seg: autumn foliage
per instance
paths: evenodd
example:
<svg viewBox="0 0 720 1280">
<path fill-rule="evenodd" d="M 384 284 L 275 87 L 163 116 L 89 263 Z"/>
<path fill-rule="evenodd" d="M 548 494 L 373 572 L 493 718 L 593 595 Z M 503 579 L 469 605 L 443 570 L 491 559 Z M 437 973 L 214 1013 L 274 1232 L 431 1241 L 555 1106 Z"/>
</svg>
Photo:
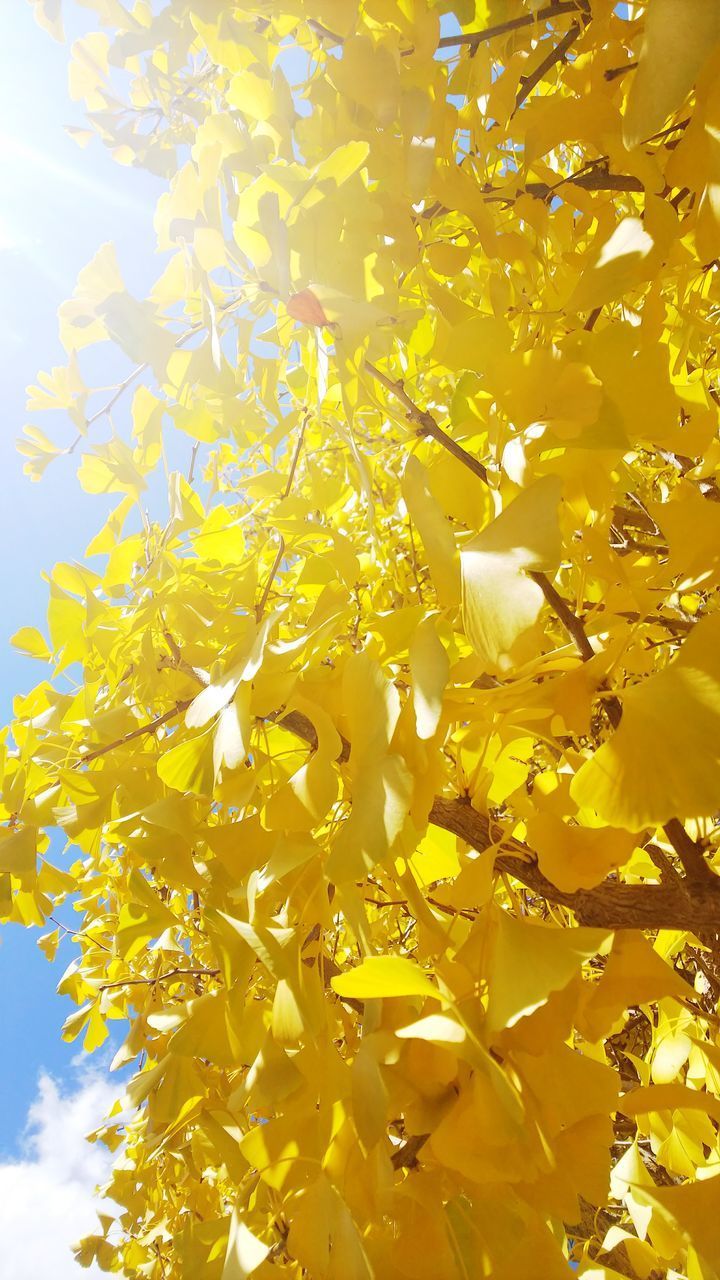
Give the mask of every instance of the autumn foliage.
<svg viewBox="0 0 720 1280">
<path fill-rule="evenodd" d="M 49 577 L 48 637 L 25 628 L 14 643 L 47 665 L 47 676 L 17 703 L 3 762 L 0 917 L 40 926 L 72 895 L 76 956 L 59 985 L 77 1006 L 63 1032 L 92 1052 L 118 1020 L 128 1033 L 113 1065 L 132 1067 L 98 1139 L 118 1151 L 108 1210 L 77 1256 L 129 1280 L 480 1280 L 562 1280 L 568 1276 L 717 1280 L 720 1275 L 720 827 L 720 394 L 715 336 L 720 302 L 720 7 L 712 0 L 257 0 L 175 0 L 159 13 L 146 1 L 81 0 L 100 28 L 72 48 L 71 89 L 119 163 L 144 166 L 166 179 L 155 222 L 163 269 L 144 301 L 129 294 L 111 246 L 100 248 L 59 315 L 67 366 L 39 375 L 21 448 L 31 477 L 72 450 L 82 491 L 118 497 L 82 564 L 56 564 Z M 125 353 L 127 376 L 109 391 L 85 384 L 86 348 L 105 341 Z M 34 0 L 39 19 L 60 35 L 59 0 Z M 60 935 L 52 920 L 40 943 L 52 957 Z M 55 426 L 36 426 L 39 410 L 60 411 Z"/>
</svg>

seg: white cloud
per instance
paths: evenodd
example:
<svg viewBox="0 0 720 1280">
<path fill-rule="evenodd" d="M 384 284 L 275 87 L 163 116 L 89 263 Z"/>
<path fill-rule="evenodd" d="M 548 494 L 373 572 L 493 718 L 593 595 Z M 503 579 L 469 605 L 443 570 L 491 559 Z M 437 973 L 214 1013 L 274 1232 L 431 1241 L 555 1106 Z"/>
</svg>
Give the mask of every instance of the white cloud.
<svg viewBox="0 0 720 1280">
<path fill-rule="evenodd" d="M 37 1096 L 28 1113 L 23 1155 L 17 1160 L 0 1163 L 0 1280 L 36 1280 L 46 1276 L 58 1280 L 79 1280 L 103 1275 L 97 1268 L 83 1269 L 75 1261 L 70 1246 L 84 1235 L 97 1232 L 95 1187 L 106 1180 L 113 1158 L 101 1143 L 87 1144 L 84 1136 L 99 1125 L 119 1092 L 96 1074 L 82 1074 L 75 1090 L 65 1093 L 47 1073 L 40 1076 Z"/>
</svg>

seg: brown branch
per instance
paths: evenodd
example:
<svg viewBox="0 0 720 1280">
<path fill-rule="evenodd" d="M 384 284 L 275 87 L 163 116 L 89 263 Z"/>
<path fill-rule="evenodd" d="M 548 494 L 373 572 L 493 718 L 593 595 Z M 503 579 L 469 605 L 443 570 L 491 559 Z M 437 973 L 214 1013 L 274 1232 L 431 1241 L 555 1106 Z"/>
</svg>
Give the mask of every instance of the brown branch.
<svg viewBox="0 0 720 1280">
<path fill-rule="evenodd" d="M 692 886 L 701 888 L 707 884 L 720 885 L 720 881 L 705 860 L 701 846 L 694 841 L 677 818 L 672 818 L 664 825 L 664 830 L 683 867 L 688 884 Z"/>
<path fill-rule="evenodd" d="M 569 28 L 564 37 L 553 47 L 530 75 L 521 79 L 521 86 L 517 94 L 513 115 L 519 109 L 529 96 L 532 91 L 557 62 L 564 62 L 566 53 L 581 33 L 585 25 L 575 21 Z"/>
<path fill-rule="evenodd" d="M 324 953 L 320 953 L 319 964 L 324 986 L 329 989 L 336 998 L 359 1014 L 364 1014 L 364 1002 L 352 997 L 340 996 L 331 986 L 331 979 L 341 974 L 342 970 L 332 958 Z"/>
<path fill-rule="evenodd" d="M 188 698 L 177 703 L 168 711 L 131 731 L 127 734 L 93 750 L 83 755 L 78 763 L 80 765 L 86 764 L 142 736 L 153 733 L 160 727 L 169 722 L 185 711 L 194 699 Z"/>
<path fill-rule="evenodd" d="M 481 461 L 475 458 L 442 429 L 432 415 L 418 406 L 407 393 L 402 380 L 393 380 L 370 361 L 366 361 L 365 366 L 370 374 L 404 406 L 408 420 L 416 424 L 420 430 L 420 434 L 433 438 L 484 482 L 489 483 L 487 470 Z"/>
<path fill-rule="evenodd" d="M 407 393 L 402 380 L 394 380 L 377 368 L 373 363 L 366 361 L 366 367 L 373 377 L 401 402 L 406 410 L 408 419 L 418 424 L 423 434 L 430 436 L 487 484 L 488 474 L 485 466 L 454 441 L 439 425 L 432 415 L 418 406 Z M 531 573 L 553 608 L 561 606 L 558 616 L 577 645 L 581 656 L 585 661 L 594 654 L 580 622 L 572 613 L 565 601 L 559 596 L 543 573 Z"/>
<path fill-rule="evenodd" d="M 720 879 L 711 875 L 707 882 L 690 885 L 685 881 L 654 885 L 627 885 L 614 880 L 606 880 L 593 889 L 568 892 L 558 889 L 540 871 L 535 854 L 519 841 L 512 839 L 504 843 L 509 851 L 496 855 L 495 866 L 547 900 L 572 910 L 580 924 L 611 929 L 635 928 L 687 930 L 694 933 L 703 928 L 718 929 L 720 925 Z M 430 810 L 429 821 L 458 836 L 480 852 L 495 846 L 497 841 L 488 818 L 474 810 L 467 799 L 436 797 Z"/>
<path fill-rule="evenodd" d="M 610 928 L 685 929 L 697 933 L 698 928 L 720 931 L 720 880 L 704 860 L 700 847 L 694 843 L 677 819 L 672 819 L 664 829 L 685 870 L 686 880 L 673 876 L 660 885 L 627 885 L 608 879 L 594 889 L 568 892 L 559 889 L 541 873 L 535 854 L 529 847 L 514 839 L 505 842 L 505 851 L 496 857 L 495 866 L 547 900 L 572 910 L 581 924 Z M 475 810 L 467 799 L 436 796 L 429 814 L 429 822 L 460 837 L 480 853 L 498 843 L 488 818 Z M 280 725 L 303 740 L 313 749 L 317 749 L 317 734 L 311 721 L 299 711 L 276 712 L 264 718 Z M 143 733 L 149 733 L 186 709 L 191 698 L 122 739 L 99 749 L 85 760 L 104 754 Z M 350 758 L 351 744 L 341 736 L 342 747 L 337 763 L 344 763 Z M 609 704 L 608 711 L 614 724 L 619 720 L 612 713 Z M 331 963 L 325 957 L 322 964 L 327 968 Z"/>
<path fill-rule="evenodd" d="M 292 711 L 284 713 L 282 711 L 263 717 L 266 719 L 283 727 L 290 732 L 301 738 L 310 745 L 313 750 L 317 750 L 317 735 L 313 724 L 302 712 Z M 337 759 L 338 764 L 344 763 L 349 759 L 351 748 L 350 743 L 340 734 L 341 751 Z"/>
<path fill-rule="evenodd" d="M 319 21 L 314 19 L 308 19 L 307 24 L 313 32 L 322 39 L 328 39 L 332 44 L 339 45 L 344 45 L 344 38 L 329 28 Z"/>
<path fill-rule="evenodd" d="M 190 968 L 176 968 L 155 977 L 128 978 L 103 984 L 98 989 L 102 991 L 130 986 L 145 985 L 153 985 L 157 983 L 172 980 L 178 977 L 187 976 L 206 976 L 217 977 L 220 973 L 220 969 Z"/>
<path fill-rule="evenodd" d="M 428 1133 L 409 1136 L 399 1147 L 397 1147 L 391 1156 L 391 1163 L 395 1171 L 404 1168 L 412 1168 L 417 1162 L 417 1154 L 432 1135 Z"/>
<path fill-rule="evenodd" d="M 528 182 L 522 190 L 536 198 L 545 200 L 549 196 L 553 195 L 561 185 L 571 184 L 590 191 L 633 192 L 643 192 L 644 186 L 640 179 L 632 175 L 614 175 L 602 168 L 598 168 L 575 176 L 571 175 L 556 184 L 541 182 Z"/>
<path fill-rule="evenodd" d="M 495 866 L 547 900 L 572 910 L 580 924 L 615 929 L 623 928 L 709 930 L 720 932 L 720 880 L 705 863 L 707 874 L 681 880 L 678 876 L 661 885 L 627 885 L 608 879 L 594 889 L 568 892 L 559 889 L 541 873 L 535 853 L 519 840 L 504 841 L 504 851 L 495 857 Z M 497 833 L 493 833 L 489 818 L 477 812 L 466 798 L 435 796 L 428 821 L 459 837 L 480 853 L 497 845 Z M 314 750 L 317 746 L 317 735 L 312 722 L 299 711 L 278 712 L 266 717 L 304 740 Z M 148 733 L 186 708 L 191 700 L 187 700 L 126 738 L 99 749 L 98 754 L 104 754 L 143 732 Z M 669 839 L 694 843 L 675 819 L 665 828 Z M 351 744 L 341 737 L 342 747 L 337 763 L 344 763 L 350 756 Z M 328 978 L 340 972 L 326 956 L 321 962 Z M 149 978 L 109 984 L 119 986 L 155 981 Z M 362 1004 L 348 999 L 342 1001 L 360 1013 Z M 156 980 L 163 980 L 186 971 L 172 971 Z M 689 858 L 689 850 L 684 846 L 685 857 Z"/>
<path fill-rule="evenodd" d="M 720 933 L 720 880 L 704 860 L 701 848 L 693 842 L 677 819 L 672 819 L 664 829 L 685 870 L 686 878 L 665 876 L 662 885 L 627 885 L 608 879 L 593 889 L 570 892 L 560 890 L 542 874 L 534 851 L 514 838 L 504 842 L 504 851 L 496 856 L 494 866 L 546 900 L 573 911 L 579 923 L 611 929 L 623 928 L 709 930 Z M 489 818 L 477 812 L 466 798 L 436 796 L 429 813 L 430 822 L 458 836 L 480 853 L 497 845 L 497 834 L 493 833 Z M 317 749 L 317 734 L 311 721 L 299 711 L 276 712 L 264 718 L 279 724 L 305 741 L 313 749 Z M 150 733 L 186 709 L 193 699 L 188 699 L 126 736 L 83 757 L 83 762 L 96 758 L 144 734 Z M 174 970 L 158 979 L 133 979 L 107 985 L 120 986 L 159 981 L 193 971 Z M 338 763 L 345 763 L 350 756 L 351 744 L 343 737 Z M 322 962 L 327 981 L 335 972 L 332 961 L 323 956 Z M 346 1004 L 360 1012 L 362 1003 L 345 1000 Z M 575 617 L 573 625 L 576 630 L 583 625 Z M 592 651 L 583 630 L 584 639 L 592 656 Z M 569 607 L 559 598 L 565 611 Z"/>
<path fill-rule="evenodd" d="M 558 592 L 544 573 L 535 571 L 531 571 L 528 576 L 532 578 L 541 589 L 546 600 L 574 642 L 583 661 L 588 661 L 596 655 L 592 647 L 580 619 L 574 614 L 565 600 Z"/>
<path fill-rule="evenodd" d="M 720 930 L 720 879 L 709 872 L 700 884 L 683 881 L 677 876 L 670 877 L 661 885 L 626 885 L 614 880 L 607 880 L 593 889 L 568 892 L 559 889 L 541 873 L 535 853 L 519 840 L 504 841 L 504 851 L 495 857 L 495 866 L 547 900 L 572 910 L 581 924 L 607 928 L 684 929 L 696 932 L 698 928 Z M 480 853 L 496 846 L 500 832 L 492 829 L 490 819 L 474 809 L 468 800 L 457 797 L 436 796 L 429 813 L 431 823 L 459 837 Z M 284 716 L 278 713 L 273 719 L 314 747 L 318 744 L 314 726 L 301 712 L 291 712 Z M 343 738 L 343 750 L 339 761 L 347 760 L 351 745 Z"/>
<path fill-rule="evenodd" d="M 284 538 L 280 534 L 279 541 L 279 547 L 266 581 L 260 601 L 255 609 L 256 619 L 259 622 L 263 614 L 275 576 L 279 568 L 285 553 L 286 546 Z M 288 497 L 292 488 L 310 414 L 306 411 L 303 417 L 299 434 L 292 460 L 285 487 L 281 495 L 281 500 Z"/>
<path fill-rule="evenodd" d="M 586 5 L 572 0 L 556 0 L 556 2 L 536 11 L 478 31 L 443 37 L 438 41 L 438 48 L 448 48 L 465 45 L 473 48 L 496 37 L 567 13 L 586 12 Z"/>
<path fill-rule="evenodd" d="M 620 66 L 606 69 L 604 73 L 604 79 L 609 82 L 623 76 L 628 72 L 638 67 L 638 61 L 632 61 Z"/>
</svg>

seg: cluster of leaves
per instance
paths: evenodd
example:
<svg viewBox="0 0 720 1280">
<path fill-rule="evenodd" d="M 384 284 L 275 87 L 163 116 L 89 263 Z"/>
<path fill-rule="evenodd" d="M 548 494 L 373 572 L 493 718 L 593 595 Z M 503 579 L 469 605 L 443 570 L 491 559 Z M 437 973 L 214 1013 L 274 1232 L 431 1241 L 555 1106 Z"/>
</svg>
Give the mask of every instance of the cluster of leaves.
<svg viewBox="0 0 720 1280">
<path fill-rule="evenodd" d="M 78 1005 L 64 1031 L 94 1050 L 114 1019 L 129 1023 L 116 1063 L 138 1069 L 97 1138 L 120 1152 L 107 1192 L 115 1206 L 77 1256 L 133 1280 L 307 1277 L 311 1280 L 521 1280 L 564 1276 L 715 1279 L 720 1275 L 720 886 L 715 817 L 720 810 L 720 454 L 715 319 L 720 307 L 720 13 L 713 0 L 256 0 L 174 0 L 159 12 L 146 0 L 82 0 L 102 28 L 74 45 L 70 85 L 115 158 L 166 177 L 155 225 L 167 265 L 144 302 L 127 292 L 111 247 L 101 248 L 59 316 L 68 365 L 40 376 L 29 409 L 61 411 L 73 434 L 57 440 L 31 424 L 21 447 L 34 478 L 59 454 L 76 452 L 82 489 L 119 498 L 81 565 L 57 564 L 49 578 L 48 640 L 29 627 L 14 642 L 50 666 L 50 676 L 17 702 L 2 766 L 0 918 L 35 926 L 74 894 L 77 955 L 59 986 Z M 125 353 L 128 374 L 109 394 L 85 385 L 84 349 L 106 341 Z M 60 0 L 33 0 L 40 21 L 61 35 Z M 65 833 L 67 853 L 52 854 L 51 832 Z"/>
</svg>

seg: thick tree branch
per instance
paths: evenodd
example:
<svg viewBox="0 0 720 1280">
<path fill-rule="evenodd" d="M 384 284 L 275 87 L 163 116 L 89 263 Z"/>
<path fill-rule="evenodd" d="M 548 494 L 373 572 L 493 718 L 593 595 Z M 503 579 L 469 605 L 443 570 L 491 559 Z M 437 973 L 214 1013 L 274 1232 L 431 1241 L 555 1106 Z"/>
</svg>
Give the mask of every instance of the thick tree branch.
<svg viewBox="0 0 720 1280">
<path fill-rule="evenodd" d="M 531 850 L 518 841 L 512 840 L 505 844 L 509 851 L 497 855 L 494 864 L 543 898 L 572 910 L 581 924 L 612 929 L 632 928 L 651 929 L 667 928 L 697 932 L 698 928 L 720 929 L 720 880 L 713 876 L 699 885 L 675 881 L 660 885 L 627 885 L 608 879 L 593 889 L 568 892 L 560 890 L 543 875 Z M 474 810 L 468 800 L 436 797 L 429 815 L 431 822 L 453 833 L 481 852 L 495 843 L 488 818 Z"/>
<path fill-rule="evenodd" d="M 664 830 L 683 867 L 687 881 L 695 889 L 700 889 L 710 884 L 720 885 L 720 881 L 705 860 L 702 849 L 690 836 L 677 818 L 672 818 L 664 825 Z"/>
<path fill-rule="evenodd" d="M 527 182 L 522 190 L 537 198 L 544 199 L 554 194 L 561 185 L 571 184 L 590 191 L 631 192 L 643 192 L 644 186 L 640 179 L 632 175 L 623 175 L 611 174 L 606 168 L 599 166 L 575 176 L 571 175 L 556 184 L 541 182 Z"/>
<path fill-rule="evenodd" d="M 568 892 L 559 889 L 541 873 L 535 853 L 520 841 L 512 839 L 504 842 L 504 851 L 495 857 L 495 866 L 523 884 L 528 889 L 549 901 L 572 910 L 581 924 L 612 929 L 632 928 L 651 929 L 703 929 L 720 930 L 720 879 L 709 871 L 701 883 L 689 883 L 678 876 L 668 877 L 662 885 L 627 885 L 608 879 L 593 889 Z M 458 836 L 480 853 L 496 845 L 499 831 L 493 832 L 489 818 L 475 810 L 466 798 L 436 796 L 429 813 L 431 823 Z M 290 712 L 272 718 L 315 748 L 317 741 L 314 725 L 301 712 Z M 340 763 L 350 756 L 350 744 L 342 738 L 343 746 Z"/>
<path fill-rule="evenodd" d="M 702 851 L 695 845 L 677 820 L 672 820 L 665 830 L 686 870 L 687 879 L 673 878 L 660 885 L 626 885 L 608 879 L 596 888 L 569 893 L 558 889 L 540 871 L 536 856 L 530 848 L 515 839 L 505 842 L 505 852 L 496 856 L 495 866 L 547 900 L 572 910 L 581 924 L 616 929 L 620 928 L 709 930 L 720 932 L 720 880 L 703 861 L 704 872 L 699 873 L 695 858 L 702 859 Z M 458 836 L 480 853 L 497 843 L 488 818 L 477 812 L 467 799 L 436 796 L 429 814 L 429 822 Z M 83 757 L 83 763 L 103 755 L 143 734 L 149 734 L 187 709 L 192 699 L 185 699 L 167 712 L 129 734 Z M 279 712 L 265 718 L 280 725 L 316 750 L 317 736 L 312 722 L 299 711 Z M 342 748 L 337 763 L 345 763 L 350 756 L 351 744 L 341 737 Z M 166 979 L 179 971 L 173 971 L 159 980 Z"/>
</svg>

